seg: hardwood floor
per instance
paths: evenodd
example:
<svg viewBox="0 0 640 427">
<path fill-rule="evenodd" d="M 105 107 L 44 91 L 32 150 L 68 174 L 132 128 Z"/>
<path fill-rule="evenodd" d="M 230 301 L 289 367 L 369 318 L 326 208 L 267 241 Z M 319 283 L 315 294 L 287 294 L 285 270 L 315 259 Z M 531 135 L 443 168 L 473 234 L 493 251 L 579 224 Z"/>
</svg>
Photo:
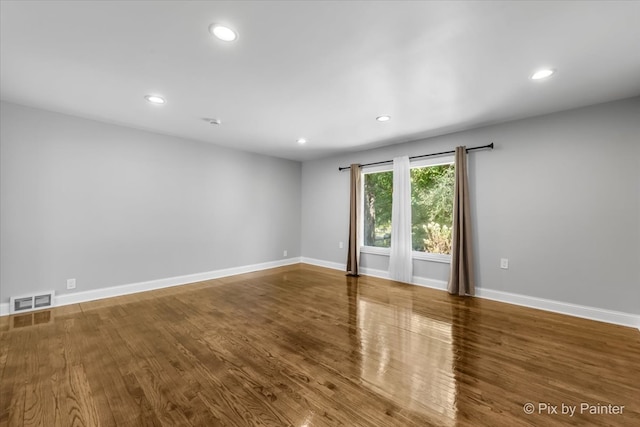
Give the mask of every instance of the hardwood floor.
<svg viewBox="0 0 640 427">
<path fill-rule="evenodd" d="M 532 426 L 579 425 L 640 426 L 640 331 L 481 299 L 462 299 L 442 292 L 369 277 L 349 278 L 339 272 L 301 264 L 277 269 L 0 319 L 0 425 L 87 426 L 402 426 Z M 533 403 L 533 414 L 525 414 L 526 404 Z"/>
</svg>

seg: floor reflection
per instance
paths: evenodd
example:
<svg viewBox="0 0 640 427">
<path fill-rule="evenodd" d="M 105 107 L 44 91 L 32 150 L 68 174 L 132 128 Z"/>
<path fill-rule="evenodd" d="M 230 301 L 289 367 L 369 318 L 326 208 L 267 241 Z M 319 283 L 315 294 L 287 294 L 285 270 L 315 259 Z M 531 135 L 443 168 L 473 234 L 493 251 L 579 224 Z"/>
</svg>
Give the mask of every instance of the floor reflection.
<svg viewBox="0 0 640 427">
<path fill-rule="evenodd" d="M 379 289 L 367 295 L 367 286 L 360 287 L 357 297 L 357 325 L 360 339 L 361 359 L 361 370 L 360 375 L 365 385 L 377 393 L 386 397 L 402 408 L 417 412 L 432 419 L 439 425 L 447 426 L 455 424 L 456 412 L 456 384 L 454 374 L 453 359 L 452 325 L 448 323 L 426 317 L 417 313 L 413 309 L 412 290 L 402 288 L 389 288 L 382 295 Z"/>
<path fill-rule="evenodd" d="M 53 315 L 51 310 L 44 310 L 17 315 L 11 316 L 11 329 L 23 328 L 26 327 L 49 323 L 53 320 Z"/>
</svg>

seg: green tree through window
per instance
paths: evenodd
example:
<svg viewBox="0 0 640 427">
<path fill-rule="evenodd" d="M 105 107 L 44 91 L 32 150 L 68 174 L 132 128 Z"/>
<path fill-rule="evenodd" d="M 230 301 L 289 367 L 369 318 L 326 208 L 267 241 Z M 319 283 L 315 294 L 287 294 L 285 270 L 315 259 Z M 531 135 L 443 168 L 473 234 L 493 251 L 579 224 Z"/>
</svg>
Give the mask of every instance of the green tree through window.
<svg viewBox="0 0 640 427">
<path fill-rule="evenodd" d="M 364 221 L 364 246 L 386 247 L 390 247 L 393 175 L 392 171 L 386 172 L 364 174 L 364 200 L 363 207 L 364 213 L 363 217 Z"/>
<path fill-rule="evenodd" d="M 439 254 L 451 254 L 451 239 L 453 216 L 453 196 L 455 172 L 453 163 L 431 166 L 411 168 L 412 246 L 414 251 Z M 380 247 L 385 248 L 390 248 L 393 175 L 392 171 L 364 173 L 363 209 L 364 246 Z"/>
<path fill-rule="evenodd" d="M 412 229 L 412 245 L 414 251 L 442 254 L 450 254 L 452 241 L 453 205 L 453 198 L 455 171 L 453 164 L 445 164 L 411 169 Z"/>
</svg>

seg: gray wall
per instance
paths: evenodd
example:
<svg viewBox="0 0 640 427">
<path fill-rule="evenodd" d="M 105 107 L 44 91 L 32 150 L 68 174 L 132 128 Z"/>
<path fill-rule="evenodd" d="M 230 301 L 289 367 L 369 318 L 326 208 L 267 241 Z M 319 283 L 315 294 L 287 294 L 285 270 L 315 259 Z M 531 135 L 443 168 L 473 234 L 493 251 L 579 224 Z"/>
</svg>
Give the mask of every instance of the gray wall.
<svg viewBox="0 0 640 427">
<path fill-rule="evenodd" d="M 285 248 L 290 258 L 300 256 L 300 163 L 227 149 L 208 144 L 126 128 L 2 102 L 0 123 L 1 188 L 0 213 L 1 257 L 0 302 L 6 302 L 11 295 L 53 289 L 58 293 L 66 293 L 66 279 L 76 277 L 78 291 L 209 271 L 282 259 Z"/>
<path fill-rule="evenodd" d="M 0 302 L 6 302 L 9 296 L 48 288 L 64 294 L 66 278 L 77 278 L 80 291 L 283 259 L 282 251 L 287 248 L 289 257 L 303 256 L 344 264 L 346 257 L 348 205 L 348 173 L 337 173 L 337 166 L 450 149 L 457 145 L 475 146 L 495 142 L 496 150 L 469 154 L 479 287 L 640 314 L 640 97 L 626 100 L 473 130 L 415 142 L 303 163 L 293 162 L 5 103 L 0 104 L 0 271 Z M 446 280 L 449 265 L 416 260 L 414 270 L 419 277 Z M 388 262 L 385 256 L 363 255 L 363 266 L 386 270 Z M 510 258 L 510 270 L 498 269 L 499 257 Z M 337 248 L 341 240 L 346 249 Z"/>
<path fill-rule="evenodd" d="M 477 129 L 419 141 L 304 163 L 302 170 L 302 252 L 305 257 L 340 263 L 345 263 L 348 231 L 348 172 L 337 172 L 338 166 L 390 159 L 398 155 L 416 155 L 451 149 L 457 145 L 475 146 L 495 142 L 495 150 L 470 153 L 469 163 L 475 233 L 477 279 L 480 287 L 577 304 L 640 314 L 640 97 Z M 447 280 L 449 265 L 415 260 L 413 273 L 424 278 Z M 388 260 L 385 256 L 363 255 L 362 266 L 387 270 Z M 510 258 L 510 270 L 500 270 L 500 257 Z M 345 241 L 345 249 L 338 249 L 338 241 Z"/>
</svg>

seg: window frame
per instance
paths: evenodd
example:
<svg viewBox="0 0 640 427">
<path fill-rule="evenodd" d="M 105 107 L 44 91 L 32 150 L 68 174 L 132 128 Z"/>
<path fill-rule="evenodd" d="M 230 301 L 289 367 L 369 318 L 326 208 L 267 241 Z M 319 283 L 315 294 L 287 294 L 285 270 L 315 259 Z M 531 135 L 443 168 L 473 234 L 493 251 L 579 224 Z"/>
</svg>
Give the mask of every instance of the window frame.
<svg viewBox="0 0 640 427">
<path fill-rule="evenodd" d="M 393 164 L 384 164 L 361 168 L 360 192 L 361 196 L 360 205 L 359 226 L 359 245 L 361 253 L 386 256 L 390 256 L 390 248 L 368 246 L 364 246 L 364 175 L 368 174 L 393 171 Z M 454 164 L 454 155 L 444 155 L 446 156 L 430 157 L 411 161 L 409 169 L 437 166 L 441 165 Z M 441 254 L 416 251 L 412 251 L 412 259 L 422 260 L 434 262 L 451 264 L 451 254 Z"/>
<path fill-rule="evenodd" d="M 360 208 L 358 229 L 359 227 L 359 245 L 361 253 L 365 253 L 390 256 L 390 248 L 370 246 L 364 246 L 364 208 L 365 180 L 364 175 L 369 174 L 388 172 L 393 171 L 393 164 L 385 164 L 383 165 L 366 166 L 361 168 L 360 193 L 360 202 L 359 200 Z"/>
</svg>

